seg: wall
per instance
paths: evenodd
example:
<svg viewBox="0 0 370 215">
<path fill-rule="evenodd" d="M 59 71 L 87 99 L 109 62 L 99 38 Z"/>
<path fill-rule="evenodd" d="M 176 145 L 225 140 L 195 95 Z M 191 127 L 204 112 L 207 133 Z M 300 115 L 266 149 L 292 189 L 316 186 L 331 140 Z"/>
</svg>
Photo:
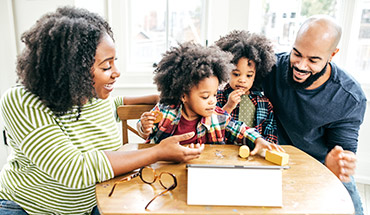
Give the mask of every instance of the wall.
<svg viewBox="0 0 370 215">
<path fill-rule="evenodd" d="M 11 0 L 2 0 L 0 7 L 0 25 L 2 29 L 0 36 L 0 45 L 1 49 L 0 54 L 0 65 L 2 65 L 0 72 L 0 96 L 11 86 L 15 83 L 16 77 L 15 71 L 16 49 L 15 35 L 13 17 L 13 12 L 12 7 Z M 3 121 L 0 117 L 0 132 L 1 130 L 0 139 L 0 169 L 6 161 L 7 155 L 10 151 L 8 147 L 3 144 Z"/>
<path fill-rule="evenodd" d="M 367 100 L 367 109 L 365 113 L 365 116 L 364 121 L 360 129 L 359 136 L 359 144 L 357 154 L 357 167 L 355 177 L 357 181 L 361 183 L 370 184 L 370 143 L 369 145 L 370 137 L 370 86 L 363 86 L 363 88 L 365 92 Z"/>
<path fill-rule="evenodd" d="M 16 83 L 16 75 L 15 71 L 16 59 L 17 54 L 22 50 L 23 46 L 20 40 L 21 33 L 30 28 L 41 15 L 47 12 L 55 10 L 58 6 L 74 4 L 74 0 L 0 0 L 0 25 L 2 30 L 0 36 L 1 51 L 0 54 L 0 65 L 2 65 L 0 72 L 0 95 L 2 95 L 5 91 Z M 5 164 L 7 156 L 10 152 L 10 149 L 3 144 L 3 134 L 2 132 L 4 128 L 2 119 L 0 119 L 0 132 L 1 130 L 0 139 L 0 169 Z"/>
</svg>

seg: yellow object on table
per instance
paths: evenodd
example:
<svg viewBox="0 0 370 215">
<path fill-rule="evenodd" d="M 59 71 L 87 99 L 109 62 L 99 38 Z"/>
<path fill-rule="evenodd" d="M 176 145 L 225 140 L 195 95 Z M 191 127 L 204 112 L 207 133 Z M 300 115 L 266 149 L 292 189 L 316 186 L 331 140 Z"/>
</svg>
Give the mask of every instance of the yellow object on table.
<svg viewBox="0 0 370 215">
<path fill-rule="evenodd" d="M 289 158 L 289 154 L 288 154 L 284 152 L 280 152 L 273 150 L 270 151 L 268 150 L 267 149 L 265 159 L 268 161 L 272 162 L 281 166 L 284 166 L 288 164 Z"/>
<path fill-rule="evenodd" d="M 249 156 L 250 152 L 250 150 L 248 146 L 244 145 L 242 145 L 241 147 L 240 145 L 239 152 L 239 156 L 242 158 L 247 158 Z"/>
</svg>

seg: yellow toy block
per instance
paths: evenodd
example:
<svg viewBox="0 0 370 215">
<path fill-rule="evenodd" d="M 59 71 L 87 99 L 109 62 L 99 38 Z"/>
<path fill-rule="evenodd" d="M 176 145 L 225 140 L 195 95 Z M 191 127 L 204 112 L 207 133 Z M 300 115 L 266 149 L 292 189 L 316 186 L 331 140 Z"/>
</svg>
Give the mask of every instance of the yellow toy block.
<svg viewBox="0 0 370 215">
<path fill-rule="evenodd" d="M 239 149 L 239 156 L 242 158 L 247 158 L 249 156 L 250 152 L 250 150 L 248 146 L 244 145 L 242 145 Z"/>
<path fill-rule="evenodd" d="M 288 154 L 284 152 L 280 152 L 273 150 L 271 151 L 267 150 L 266 153 L 265 159 L 268 161 L 272 162 L 281 166 L 284 166 L 288 164 L 289 158 L 289 154 Z"/>
</svg>

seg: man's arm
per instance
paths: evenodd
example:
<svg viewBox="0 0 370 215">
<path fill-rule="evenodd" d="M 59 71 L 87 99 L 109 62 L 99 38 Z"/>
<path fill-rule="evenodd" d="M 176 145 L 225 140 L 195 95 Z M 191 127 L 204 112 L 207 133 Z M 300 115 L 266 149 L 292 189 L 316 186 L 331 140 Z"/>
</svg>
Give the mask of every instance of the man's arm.
<svg viewBox="0 0 370 215">
<path fill-rule="evenodd" d="M 366 107 L 366 100 L 360 102 L 360 104 L 356 105 L 350 113 L 342 120 L 329 127 L 327 130 L 327 143 L 330 150 L 327 155 L 325 159 L 325 164 L 341 181 L 346 182 L 350 181 L 350 176 L 355 173 L 356 163 L 357 159 L 355 154 L 357 150 L 358 142 L 358 134 L 360 126 L 363 120 Z"/>
</svg>

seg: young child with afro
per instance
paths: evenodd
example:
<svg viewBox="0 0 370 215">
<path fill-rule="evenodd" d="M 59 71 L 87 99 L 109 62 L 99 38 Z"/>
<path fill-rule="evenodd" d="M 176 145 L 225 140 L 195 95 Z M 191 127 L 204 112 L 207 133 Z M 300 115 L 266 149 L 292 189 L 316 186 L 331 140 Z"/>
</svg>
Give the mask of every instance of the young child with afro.
<svg viewBox="0 0 370 215">
<path fill-rule="evenodd" d="M 155 106 L 151 112 L 143 113 L 137 125 L 139 130 L 144 138 L 147 138 L 147 142 L 158 143 L 163 139 L 173 135 L 193 132 L 194 137 L 179 144 L 190 144 L 190 147 L 194 147 L 194 144 L 225 144 L 226 142 L 230 144 L 242 144 L 244 139 L 247 146 L 252 149 L 251 155 L 261 152 L 264 149 L 283 151 L 281 147 L 264 140 L 258 132 L 253 128 L 247 127 L 243 122 L 235 121 L 227 112 L 216 106 L 217 100 L 217 91 L 220 84 L 228 80 L 229 73 L 234 67 L 230 62 L 232 57 L 230 54 L 222 51 L 216 46 L 207 48 L 193 43 L 188 42 L 172 48 L 164 54 L 155 71 L 154 81 L 160 93 L 160 102 Z M 161 121 L 154 123 L 155 117 L 153 111 L 160 111 L 163 115 Z"/>
<path fill-rule="evenodd" d="M 223 50 L 233 55 L 232 63 L 237 67 L 231 73 L 229 83 L 222 89 L 218 91 L 217 98 L 217 105 L 229 113 L 236 120 L 243 121 L 248 127 L 255 127 L 258 132 L 262 135 L 264 139 L 270 142 L 277 143 L 277 129 L 276 122 L 274 118 L 273 107 L 269 100 L 263 93 L 261 89 L 261 83 L 263 78 L 268 74 L 276 60 L 271 42 L 264 36 L 244 31 L 234 31 L 219 39 L 215 44 Z"/>
</svg>

